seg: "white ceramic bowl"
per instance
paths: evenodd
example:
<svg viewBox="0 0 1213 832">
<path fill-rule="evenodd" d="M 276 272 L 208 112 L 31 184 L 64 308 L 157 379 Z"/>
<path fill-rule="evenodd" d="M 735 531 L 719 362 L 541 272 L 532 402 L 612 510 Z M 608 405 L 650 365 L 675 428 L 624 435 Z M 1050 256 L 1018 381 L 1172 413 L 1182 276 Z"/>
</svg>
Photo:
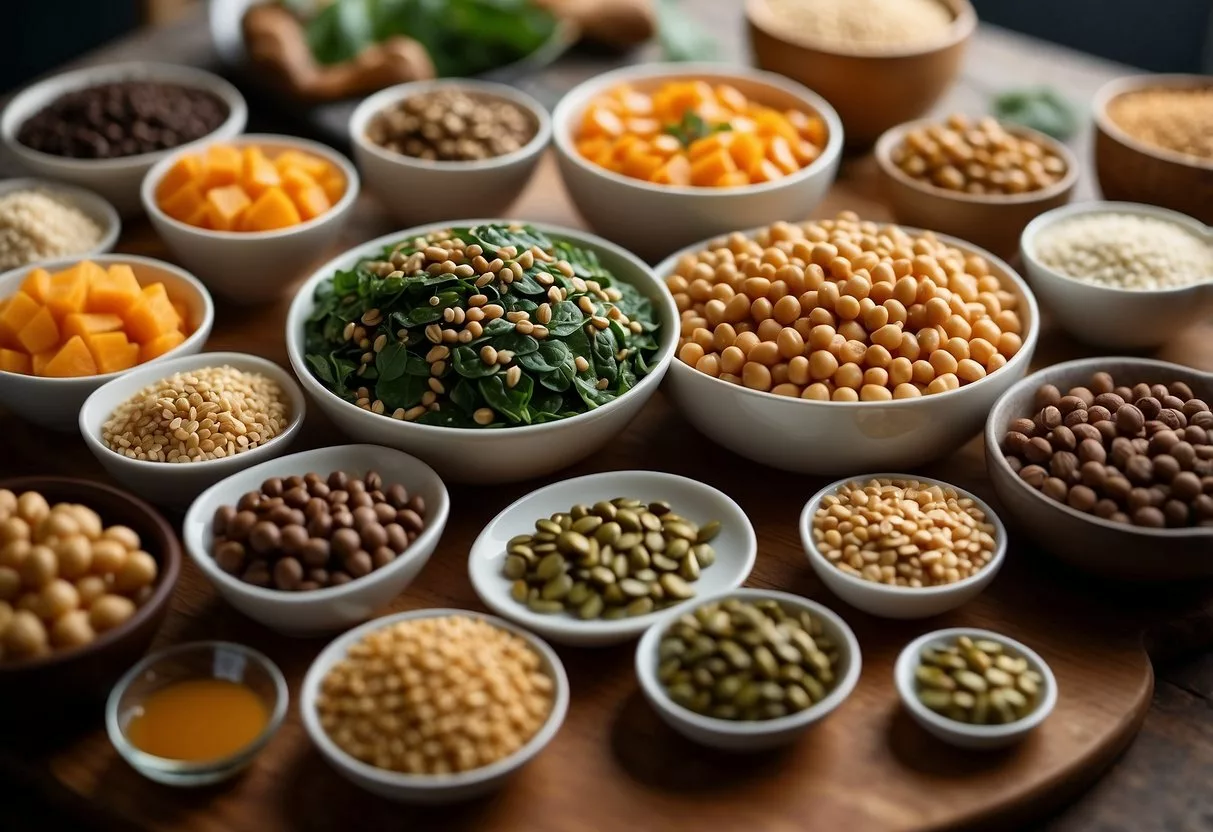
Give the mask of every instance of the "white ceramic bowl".
<svg viewBox="0 0 1213 832">
<path fill-rule="evenodd" d="M 55 75 L 28 87 L 15 96 L 0 115 L 0 140 L 25 166 L 38 175 L 68 182 L 90 189 L 110 201 L 123 216 L 136 214 L 140 208 L 140 184 L 149 169 L 174 149 L 112 159 L 96 160 L 67 158 L 37 151 L 18 142 L 17 133 L 24 122 L 65 93 L 105 83 L 134 80 L 148 80 L 179 85 L 211 92 L 225 102 L 229 110 L 228 118 L 215 130 L 199 141 L 231 138 L 242 132 L 247 120 L 247 104 L 236 88 L 220 77 L 204 70 L 179 65 L 142 62 L 125 62 L 85 68 Z"/>
<path fill-rule="evenodd" d="M 83 403 L 94 391 L 111 381 L 148 367 L 154 367 L 170 360 L 192 355 L 201 351 L 210 334 L 214 319 L 214 306 L 208 291 L 193 275 L 178 267 L 156 259 L 126 254 L 102 254 L 85 258 L 74 257 L 42 262 L 36 266 L 53 272 L 67 268 L 87 258 L 103 268 L 116 264 L 130 265 L 141 286 L 162 281 L 170 298 L 184 303 L 187 308 L 191 333 L 183 343 L 161 356 L 127 371 L 77 378 L 46 378 L 0 371 L 0 404 L 24 419 L 57 431 L 75 431 Z M 25 266 L 0 275 L 0 299 L 14 294 L 34 266 Z"/>
<path fill-rule="evenodd" d="M 352 783 L 376 795 L 395 801 L 424 804 L 441 804 L 470 799 L 490 792 L 502 785 L 506 779 L 537 755 L 556 735 L 564 720 L 570 697 L 569 683 L 562 663 L 550 646 L 532 634 L 514 625 L 489 615 L 460 609 L 427 609 L 406 612 L 375 619 L 338 637 L 319 654 L 305 676 L 300 694 L 302 719 L 308 735 L 332 767 Z M 525 640 L 540 655 L 542 668 L 554 681 L 554 701 L 547 722 L 528 743 L 510 756 L 484 767 L 450 775 L 413 775 L 376 768 L 353 758 L 334 743 L 320 724 L 316 709 L 316 701 L 323 679 L 334 665 L 344 658 L 350 647 L 370 633 L 405 620 L 446 616 L 455 615 L 484 620 Z"/>
<path fill-rule="evenodd" d="M 33 178 L 15 178 L 0 181 L 0 197 L 15 191 L 33 190 L 45 192 L 51 196 L 75 208 L 93 220 L 101 229 L 102 235 L 96 245 L 67 256 L 84 259 L 112 251 L 121 231 L 121 221 L 115 208 L 106 200 L 90 190 L 59 182 Z M 39 265 L 39 260 L 25 265 L 28 266 Z"/>
<path fill-rule="evenodd" d="M 247 134 L 220 142 L 237 147 L 256 145 L 275 154 L 289 150 L 298 150 L 322 158 L 340 170 L 346 178 L 347 186 L 344 195 L 324 214 L 294 226 L 271 231 L 255 232 L 216 231 L 193 226 L 170 217 L 160 209 L 155 196 L 156 187 L 175 162 L 183 155 L 202 152 L 207 145 L 194 145 L 165 157 L 148 171 L 140 189 L 143 206 L 153 226 L 177 259 L 196 272 L 215 293 L 234 304 L 250 304 L 270 301 L 280 296 L 300 279 L 335 243 L 351 212 L 359 192 L 359 179 L 356 170 L 346 157 L 326 145 L 296 137 L 262 134 Z"/>
<path fill-rule="evenodd" d="M 734 598 L 746 601 L 776 600 L 786 609 L 808 612 L 820 620 L 824 630 L 839 648 L 840 660 L 836 672 L 836 684 L 821 701 L 802 711 L 775 719 L 758 721 L 733 721 L 701 715 L 674 703 L 657 677 L 659 645 L 666 631 L 688 608 L 678 608 L 664 614 L 643 635 L 636 649 L 636 671 L 642 691 L 663 722 L 685 737 L 700 744 L 728 751 L 745 752 L 764 750 L 791 742 L 813 724 L 826 717 L 850 695 L 858 681 L 862 664 L 859 642 L 846 622 L 830 609 L 809 599 L 789 593 L 762 589 L 737 589 L 710 597 L 699 598 L 692 609 L 706 603 Z"/>
<path fill-rule="evenodd" d="M 448 227 L 481 225 L 498 221 L 481 219 L 432 224 L 391 234 L 366 242 L 322 265 L 299 289 L 287 315 L 286 338 L 289 359 L 302 385 L 339 429 L 354 440 L 393 447 L 412 453 L 434 466 L 447 481 L 487 484 L 522 481 L 569 466 L 597 451 L 626 426 L 657 389 L 672 360 L 677 339 L 678 314 L 671 296 L 649 267 L 628 252 L 592 234 L 540 223 L 533 226 L 549 236 L 595 251 L 605 267 L 621 280 L 634 286 L 653 303 L 661 324 L 659 347 L 649 374 L 624 395 L 594 410 L 565 419 L 535 425 L 479 430 L 426 425 L 392 419 L 366 411 L 332 393 L 313 376 L 305 361 L 304 326 L 315 307 L 314 295 L 318 286 L 337 271 L 352 268 L 360 259 L 380 253 L 387 245 Z"/>
<path fill-rule="evenodd" d="M 1136 203 L 1091 201 L 1055 209 L 1039 216 L 1025 228 L 1021 240 L 1021 254 L 1029 280 L 1041 303 L 1069 334 L 1079 340 L 1102 347 L 1133 350 L 1156 347 L 1172 339 L 1182 330 L 1208 317 L 1213 308 L 1213 272 L 1204 282 L 1182 287 L 1154 290 L 1123 289 L 1093 284 L 1069 277 L 1041 263 L 1036 254 L 1038 237 L 1057 224 L 1081 215 L 1112 213 L 1151 217 L 1172 223 L 1189 231 L 1213 250 L 1213 230 L 1196 219 L 1169 209 Z"/>
<path fill-rule="evenodd" d="M 720 64 L 675 63 L 638 65 L 598 75 L 574 88 L 560 101 L 553 114 L 554 143 L 563 180 L 577 209 L 593 229 L 652 262 L 691 242 L 756 224 L 807 217 L 825 195 L 837 174 L 843 143 L 843 127 L 833 107 L 816 93 L 782 76 L 738 66 Z M 605 169 L 580 156 L 575 146 L 577 128 L 591 100 L 624 83 L 643 91 L 677 79 L 703 79 L 713 83 L 730 84 L 752 100 L 781 109 L 796 109 L 815 113 L 825 122 L 828 140 L 818 159 L 802 170 L 773 182 L 730 188 L 668 186 L 644 182 Z"/>
<path fill-rule="evenodd" d="M 504 84 L 469 80 L 439 80 L 408 83 L 390 87 L 366 98 L 355 110 L 350 120 L 350 137 L 356 161 L 369 189 L 404 227 L 474 215 L 491 216 L 504 215 L 526 186 L 551 138 L 551 121 L 544 107 L 533 98 L 516 88 Z M 477 161 L 430 161 L 412 157 L 383 148 L 366 138 L 367 125 L 374 115 L 404 99 L 442 89 L 452 89 L 511 102 L 532 115 L 536 129 L 534 137 L 519 150 L 499 157 Z"/>
<path fill-rule="evenodd" d="M 826 402 L 783 397 L 733 384 L 701 372 L 679 360 L 672 361 L 666 387 L 675 404 L 693 426 L 718 444 L 746 458 L 776 468 L 801 473 L 829 476 L 855 475 L 874 470 L 908 470 L 950 454 L 979 432 L 993 402 L 1026 373 L 1040 333 L 1040 311 L 1028 286 L 1010 266 L 987 251 L 947 235 L 935 236 L 949 245 L 984 258 L 1007 290 L 1019 297 L 1019 314 L 1023 325 L 1022 348 L 1007 364 L 979 381 L 945 393 L 892 401 Z M 707 240 L 673 254 L 654 269 L 662 282 L 675 273 L 679 257 L 706 248 Z"/>
<path fill-rule="evenodd" d="M 1008 536 L 1004 525 L 990 506 L 972 493 L 944 481 L 916 475 L 879 473 L 846 478 L 830 484 L 815 494 L 803 509 L 800 519 L 801 538 L 811 567 L 828 589 L 849 605 L 875 616 L 894 619 L 915 619 L 938 615 L 961 606 L 979 595 L 993 580 L 1005 560 Z M 962 497 L 969 497 L 985 514 L 988 522 L 995 527 L 995 551 L 992 561 L 974 575 L 952 584 L 918 588 L 894 586 L 861 579 L 843 571 L 825 557 L 813 537 L 813 520 L 825 496 L 834 494 L 843 486 L 854 482 L 865 483 L 874 479 L 906 479 L 953 489 Z"/>
<path fill-rule="evenodd" d="M 528 494 L 507 507 L 486 526 L 470 549 L 468 573 L 478 597 L 494 612 L 556 643 L 582 647 L 616 644 L 635 638 L 669 609 L 695 606 L 701 598 L 738 588 L 748 577 L 757 556 L 757 540 L 752 526 L 739 504 L 717 489 L 687 478 L 663 472 L 638 470 L 599 473 L 557 482 Z M 718 536 L 711 542 L 717 556 L 716 562 L 702 571 L 700 579 L 690 584 L 697 594 L 693 599 L 649 614 L 620 620 L 583 620 L 571 614 L 549 615 L 533 612 L 510 597 L 511 582 L 502 575 L 508 541 L 515 535 L 533 533 L 536 521 L 581 503 L 587 505 L 624 496 L 645 501 L 667 500 L 674 511 L 700 526 L 717 519 L 722 523 Z"/>
<path fill-rule="evenodd" d="M 401 594 L 429 560 L 442 534 L 451 508 L 448 494 L 437 474 L 420 460 L 398 451 L 371 445 L 344 445 L 304 451 L 258 464 L 227 477 L 206 490 L 192 503 L 183 521 L 183 539 L 187 552 L 225 600 L 246 615 L 275 630 L 292 635 L 311 635 L 334 632 L 365 620 Z M 343 585 L 306 592 L 289 592 L 253 586 L 219 568 L 211 554 L 213 516 L 219 507 L 235 503 L 243 493 L 256 490 L 269 478 L 317 473 L 323 476 L 338 470 L 360 475 L 372 470 L 379 472 L 386 484 L 403 484 L 411 494 L 422 495 L 426 504 L 426 526 L 405 552 L 388 565 Z"/>
<path fill-rule="evenodd" d="M 187 505 L 205 489 L 242 469 L 284 454 L 302 425 L 306 409 L 305 396 L 289 373 L 273 362 L 255 356 L 232 352 L 213 352 L 188 355 L 140 366 L 101 386 L 88 396 L 78 414 L 79 429 L 89 449 L 110 475 L 134 493 L 155 504 L 179 507 Z M 102 429 L 115 409 L 143 389 L 175 373 L 227 365 L 239 370 L 259 373 L 278 383 L 290 403 L 290 422 L 276 437 L 256 448 L 225 458 L 179 464 L 131 459 L 107 447 L 101 440 Z"/>
<path fill-rule="evenodd" d="M 933 736 L 954 746 L 970 749 L 995 749 L 1005 747 L 1021 740 L 1049 716 L 1055 706 L 1058 695 L 1057 682 L 1050 668 L 1037 653 L 1018 641 L 988 630 L 968 628 L 950 628 L 927 633 L 908 644 L 899 655 L 894 667 L 894 683 L 902 703 L 916 723 Z M 932 644 L 949 642 L 960 636 L 968 636 L 974 639 L 988 639 L 1002 644 L 1004 648 L 1028 660 L 1029 667 L 1043 676 L 1040 699 L 1036 708 L 1025 717 L 1012 723 L 991 725 L 974 725 L 953 720 L 928 708 L 920 702 L 916 694 L 915 672 L 922 650 Z"/>
</svg>

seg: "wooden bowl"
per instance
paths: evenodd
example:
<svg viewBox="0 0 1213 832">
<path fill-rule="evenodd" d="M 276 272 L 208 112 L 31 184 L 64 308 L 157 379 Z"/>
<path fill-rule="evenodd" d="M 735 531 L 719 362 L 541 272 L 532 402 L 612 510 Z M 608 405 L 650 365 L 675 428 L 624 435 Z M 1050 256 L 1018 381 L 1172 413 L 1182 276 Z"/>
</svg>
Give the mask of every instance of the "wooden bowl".
<svg viewBox="0 0 1213 832">
<path fill-rule="evenodd" d="M 153 508 L 143 501 L 117 489 L 87 480 L 55 477 L 25 477 L 0 481 L 0 487 L 18 493 L 31 490 L 39 491 L 52 505 L 58 502 L 82 503 L 97 511 L 106 525 L 125 524 L 139 534 L 143 547 L 157 561 L 159 572 L 157 584 L 152 595 L 124 625 L 101 634 L 91 643 L 82 647 L 17 662 L 0 662 L 0 703 L 25 703 L 39 711 L 46 711 L 63 703 L 104 699 L 115 681 L 146 652 L 164 619 L 181 566 L 182 550 L 173 529 Z"/>
<path fill-rule="evenodd" d="M 1063 205 L 1070 200 L 1079 176 L 1079 164 L 1073 153 L 1063 144 L 1040 132 L 1015 125 L 1003 125 L 1007 131 L 1017 136 L 1030 139 L 1046 147 L 1065 161 L 1067 169 L 1063 178 L 1047 188 L 1013 195 L 980 195 L 944 189 L 908 176 L 893 162 L 892 155 L 908 132 L 936 123 L 936 119 L 923 119 L 892 127 L 879 138 L 875 150 L 881 189 L 898 223 L 943 232 L 971 242 L 1007 259 L 1017 253 L 1023 229 L 1038 215 Z"/>
<path fill-rule="evenodd" d="M 1213 159 L 1202 159 L 1146 144 L 1132 137 L 1115 124 L 1108 115 L 1108 104 L 1125 93 L 1147 88 L 1169 87 L 1190 88 L 1213 88 L 1213 77 L 1196 75 L 1141 75 L 1117 79 L 1106 84 L 1097 92 L 1094 101 L 1095 145 L 1095 164 L 1098 183 L 1105 199 L 1153 204 L 1185 213 L 1207 224 L 1213 224 Z"/>
<path fill-rule="evenodd" d="M 857 50 L 844 52 L 817 45 L 797 35 L 770 10 L 766 0 L 746 0 L 746 14 L 752 49 L 758 66 L 796 80 L 823 96 L 837 111 L 844 126 L 846 144 L 853 148 L 867 148 L 891 126 L 917 118 L 928 111 L 957 77 L 966 44 L 976 28 L 977 16 L 969 0 L 939 0 L 953 12 L 954 22 L 946 37 L 935 43 L 906 49 Z"/>
</svg>

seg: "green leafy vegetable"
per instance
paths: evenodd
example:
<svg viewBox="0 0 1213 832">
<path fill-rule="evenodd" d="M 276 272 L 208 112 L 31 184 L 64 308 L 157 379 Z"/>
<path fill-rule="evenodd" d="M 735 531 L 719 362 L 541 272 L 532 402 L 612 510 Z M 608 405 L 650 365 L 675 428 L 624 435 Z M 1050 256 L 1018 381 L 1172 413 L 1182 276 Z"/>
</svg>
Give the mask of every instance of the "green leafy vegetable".
<svg viewBox="0 0 1213 832">
<path fill-rule="evenodd" d="M 655 7 L 659 40 L 665 60 L 682 62 L 691 61 L 709 61 L 717 58 L 720 51 L 718 43 L 681 9 L 679 0 L 657 0 Z"/>
<path fill-rule="evenodd" d="M 1033 87 L 1024 89 L 1008 91 L 997 96 L 993 103 L 993 112 L 998 119 L 1031 128 L 1063 141 L 1073 136 L 1078 128 L 1079 117 L 1072 104 L 1051 87 Z"/>
<path fill-rule="evenodd" d="M 679 123 L 665 126 L 664 132 L 677 138 L 684 147 L 688 147 L 696 141 L 716 133 L 731 131 L 731 125 L 726 122 L 710 124 L 697 113 L 692 110 L 687 110 Z"/>
</svg>

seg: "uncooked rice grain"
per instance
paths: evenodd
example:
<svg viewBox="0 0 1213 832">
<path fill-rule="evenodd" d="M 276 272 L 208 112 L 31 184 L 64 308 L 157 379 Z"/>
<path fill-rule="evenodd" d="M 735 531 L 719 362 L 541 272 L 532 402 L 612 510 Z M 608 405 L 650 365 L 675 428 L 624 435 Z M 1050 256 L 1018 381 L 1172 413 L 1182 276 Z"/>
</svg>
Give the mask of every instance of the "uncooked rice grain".
<svg viewBox="0 0 1213 832">
<path fill-rule="evenodd" d="M 767 0 L 767 4 L 774 16 L 806 41 L 843 51 L 856 50 L 891 50 L 919 47 L 942 40 L 952 25 L 953 16 L 946 6 L 938 0 Z"/>
</svg>

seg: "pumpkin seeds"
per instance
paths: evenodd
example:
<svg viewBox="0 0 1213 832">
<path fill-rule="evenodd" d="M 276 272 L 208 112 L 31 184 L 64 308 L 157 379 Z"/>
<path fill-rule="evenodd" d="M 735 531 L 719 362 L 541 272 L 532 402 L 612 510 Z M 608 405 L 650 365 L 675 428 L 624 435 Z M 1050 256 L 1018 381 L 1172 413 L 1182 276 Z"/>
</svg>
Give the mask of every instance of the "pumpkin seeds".
<svg viewBox="0 0 1213 832">
<path fill-rule="evenodd" d="M 914 674 L 919 701 L 932 710 L 957 721 L 974 724 L 999 724 L 1013 722 L 1023 718 L 1036 708 L 1043 676 L 1032 670 L 1024 657 L 1010 655 L 1003 644 L 989 639 L 974 640 L 961 635 L 952 643 L 935 644 L 923 649 Z"/>
</svg>

